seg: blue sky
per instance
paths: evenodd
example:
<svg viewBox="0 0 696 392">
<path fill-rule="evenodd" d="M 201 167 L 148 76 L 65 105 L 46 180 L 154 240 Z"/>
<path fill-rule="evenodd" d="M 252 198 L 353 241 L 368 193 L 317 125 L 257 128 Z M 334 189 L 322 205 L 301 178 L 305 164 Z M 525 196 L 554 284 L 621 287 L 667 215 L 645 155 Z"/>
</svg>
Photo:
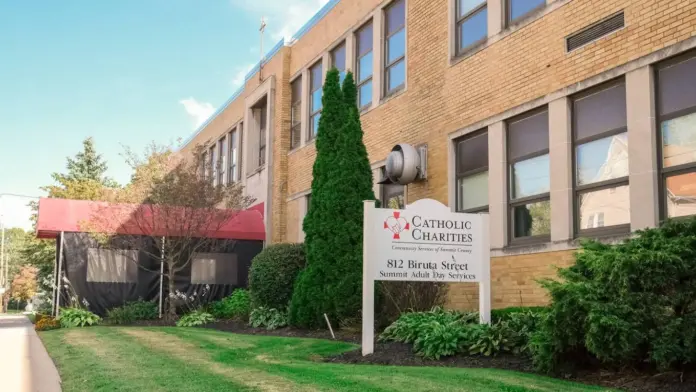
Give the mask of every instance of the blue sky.
<svg viewBox="0 0 696 392">
<path fill-rule="evenodd" d="M 141 151 L 148 142 L 169 143 L 188 136 L 240 86 L 246 73 L 260 58 L 258 29 L 262 15 L 268 22 L 265 44 L 268 49 L 280 39 L 294 34 L 328 0 L 42 0 L 0 0 L 0 192 L 40 196 L 39 187 L 51 183 L 50 173 L 64 170 L 66 157 L 78 152 L 85 137 L 92 136 L 110 166 L 109 175 L 120 182 L 126 182 L 131 172 L 120 155 L 125 145 Z M 0 199 L 0 211 L 7 226 L 29 227 L 26 200 L 7 196 Z"/>
</svg>

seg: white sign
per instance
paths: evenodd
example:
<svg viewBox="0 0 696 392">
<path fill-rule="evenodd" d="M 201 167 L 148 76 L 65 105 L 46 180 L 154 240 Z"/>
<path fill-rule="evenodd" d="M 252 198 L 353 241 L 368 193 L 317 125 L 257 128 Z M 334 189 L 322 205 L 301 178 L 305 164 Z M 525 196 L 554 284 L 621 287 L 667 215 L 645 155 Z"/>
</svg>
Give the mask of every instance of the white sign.
<svg viewBox="0 0 696 392">
<path fill-rule="evenodd" d="M 405 210 L 377 209 L 372 201 L 364 202 L 363 265 L 363 326 L 362 351 L 365 356 L 374 351 L 374 280 L 449 282 L 479 282 L 479 312 L 482 323 L 490 323 L 490 270 L 489 219 L 487 214 L 468 214 L 451 212 L 448 207 L 434 200 L 424 199 L 407 206 Z"/>
<path fill-rule="evenodd" d="M 484 278 L 483 267 L 488 258 L 488 250 L 487 215 L 453 213 L 441 205 L 434 206 L 426 201 L 418 209 L 415 203 L 406 210 L 373 209 L 364 224 L 372 229 L 372 235 L 364 241 L 369 250 L 374 269 L 373 279 L 378 280 L 452 282 L 479 282 Z"/>
</svg>

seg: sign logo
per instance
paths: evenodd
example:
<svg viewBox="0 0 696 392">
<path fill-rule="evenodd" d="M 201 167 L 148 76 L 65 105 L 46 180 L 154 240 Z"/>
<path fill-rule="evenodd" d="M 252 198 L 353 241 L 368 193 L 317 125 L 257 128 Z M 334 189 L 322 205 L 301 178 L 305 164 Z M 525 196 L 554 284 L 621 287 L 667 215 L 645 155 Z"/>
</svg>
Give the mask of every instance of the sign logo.
<svg viewBox="0 0 696 392">
<path fill-rule="evenodd" d="M 390 230 L 393 234 L 393 240 L 399 240 L 402 232 L 406 230 L 410 230 L 410 225 L 405 218 L 400 216 L 400 212 L 395 211 L 392 216 L 388 217 L 384 222 L 384 229 Z"/>
</svg>

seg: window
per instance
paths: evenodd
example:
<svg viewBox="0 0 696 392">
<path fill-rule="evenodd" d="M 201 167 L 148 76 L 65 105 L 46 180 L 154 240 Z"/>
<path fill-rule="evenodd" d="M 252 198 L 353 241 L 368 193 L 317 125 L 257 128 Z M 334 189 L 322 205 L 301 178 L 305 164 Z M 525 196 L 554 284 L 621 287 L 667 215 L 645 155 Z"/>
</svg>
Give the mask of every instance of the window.
<svg viewBox="0 0 696 392">
<path fill-rule="evenodd" d="M 209 160 L 208 155 L 209 157 L 209 153 L 206 149 L 203 153 L 201 165 L 202 167 L 201 169 L 203 176 L 204 179 L 208 179 L 209 175 L 210 175 L 209 171 L 210 169 L 208 164 Z"/>
<path fill-rule="evenodd" d="M 456 151 L 456 199 L 457 203 L 456 208 L 458 212 L 467 212 L 471 213 L 488 211 L 488 135 L 486 131 L 481 131 L 470 136 L 466 136 L 455 141 Z"/>
<path fill-rule="evenodd" d="M 487 18 L 487 2 L 479 0 L 456 0 L 456 30 L 455 34 L 456 40 L 456 49 L 458 55 L 486 40 L 488 35 Z"/>
<path fill-rule="evenodd" d="M 265 101 L 259 110 L 259 133 L 258 166 L 260 167 L 264 165 L 266 161 L 266 143 L 267 121 L 267 105 Z"/>
<path fill-rule="evenodd" d="M 628 155 L 628 144 L 626 118 L 626 92 L 625 85 L 622 81 L 609 84 L 581 94 L 573 99 L 573 124 L 575 211 L 575 222 L 576 232 L 581 235 L 600 235 L 607 232 L 628 232 L 630 228 L 630 213 Z M 598 225 L 598 216 L 602 216 L 602 226 Z"/>
<path fill-rule="evenodd" d="M 226 179 L 225 174 L 226 165 L 227 149 L 227 142 L 226 137 L 224 137 L 218 141 L 218 154 L 219 158 L 218 167 L 219 165 L 218 174 L 218 185 L 224 185 Z"/>
<path fill-rule="evenodd" d="M 331 65 L 339 70 L 340 74 L 340 83 L 343 83 L 346 75 L 346 48 L 345 43 L 341 43 L 338 47 L 331 51 Z"/>
<path fill-rule="evenodd" d="M 87 256 L 87 282 L 104 283 L 137 283 L 138 279 L 138 250 L 115 250 L 109 249 L 89 248 Z"/>
<path fill-rule="evenodd" d="M 679 57 L 657 67 L 657 95 L 660 143 L 660 164 L 662 183 L 662 217 L 667 218 L 696 215 L 696 56 L 693 52 L 684 57 Z"/>
<path fill-rule="evenodd" d="M 232 184 L 233 183 L 239 181 L 238 174 L 238 160 L 237 135 L 237 130 L 232 130 L 234 131 L 230 132 L 228 137 L 229 143 L 229 156 L 228 158 L 229 164 L 228 183 Z"/>
<path fill-rule="evenodd" d="M 550 187 L 549 136 L 549 126 L 548 111 L 545 109 L 526 114 L 507 122 L 507 138 L 508 158 L 510 218 L 511 235 L 512 241 L 523 238 L 534 240 L 549 240 L 551 220 L 549 195 Z"/>
<path fill-rule="evenodd" d="M 406 48 L 405 7 L 405 0 L 398 0 L 389 5 L 385 10 L 386 21 L 385 36 L 385 96 L 390 95 L 400 90 L 405 86 L 406 66 L 405 56 Z"/>
<path fill-rule="evenodd" d="M 209 284 L 234 285 L 238 285 L 238 268 L 237 255 L 230 253 L 197 253 L 193 255 L 191 266 L 191 284 Z"/>
<path fill-rule="evenodd" d="M 310 131 L 309 138 L 310 140 L 316 137 L 318 130 L 322 107 L 322 99 L 323 73 L 321 60 L 310 68 Z"/>
<path fill-rule="evenodd" d="M 300 146 L 301 142 L 301 106 L 302 84 L 302 78 L 300 76 L 291 83 L 291 124 L 290 137 L 291 149 L 294 149 Z"/>
<path fill-rule="evenodd" d="M 546 0 L 507 0 L 507 13 L 506 11 L 508 25 L 520 20 L 531 13 L 539 9 L 544 7 L 546 4 Z"/>
<path fill-rule="evenodd" d="M 390 181 L 381 180 L 381 191 L 380 204 L 381 208 L 394 209 L 405 209 L 405 186 L 403 185 L 391 183 Z M 381 176 L 383 180 L 387 178 L 384 166 L 381 170 Z"/>
<path fill-rule="evenodd" d="M 211 147 L 210 147 L 208 155 L 209 157 L 209 164 L 211 176 L 210 175 L 210 180 L 214 185 L 216 184 L 217 176 L 217 160 L 216 147 L 215 145 Z"/>
<path fill-rule="evenodd" d="M 365 110 L 371 105 L 373 92 L 372 86 L 373 64 L 373 24 L 370 22 L 359 29 L 356 34 L 356 68 L 358 95 L 358 105 L 361 110 Z"/>
</svg>

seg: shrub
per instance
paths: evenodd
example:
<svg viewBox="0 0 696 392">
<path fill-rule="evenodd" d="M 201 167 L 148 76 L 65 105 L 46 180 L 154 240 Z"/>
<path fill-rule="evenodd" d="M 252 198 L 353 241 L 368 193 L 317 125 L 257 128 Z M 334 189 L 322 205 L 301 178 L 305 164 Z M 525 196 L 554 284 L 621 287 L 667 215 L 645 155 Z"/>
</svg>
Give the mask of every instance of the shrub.
<svg viewBox="0 0 696 392">
<path fill-rule="evenodd" d="M 219 301 L 214 302 L 210 307 L 210 312 L 216 319 L 239 319 L 244 320 L 248 319 L 250 310 L 250 300 L 249 291 L 242 289 L 237 289 L 229 296 Z"/>
<path fill-rule="evenodd" d="M 57 329 L 61 328 L 61 323 L 57 320 L 51 317 L 43 317 L 37 321 L 35 325 L 35 330 L 40 331 L 45 331 Z"/>
<path fill-rule="evenodd" d="M 629 366 L 647 362 L 663 369 L 679 367 L 696 361 L 696 345 L 692 328 L 682 328 L 696 321 L 696 307 L 692 306 L 696 301 L 696 219 L 667 221 L 662 227 L 639 232 L 633 237 L 614 247 L 593 241 L 584 242 L 573 266 L 559 270 L 560 281 L 546 280 L 542 284 L 549 291 L 552 301 L 548 314 L 543 317 L 538 331 L 533 334 L 531 343 L 537 368 L 544 371 L 555 371 L 559 366 L 598 359 L 606 364 L 621 366 Z"/>
<path fill-rule="evenodd" d="M 364 143 L 357 103 L 357 91 L 352 74 L 348 71 L 342 89 L 339 85 L 339 71 L 333 67 L 327 74 L 323 88 L 323 109 L 316 140 L 316 158 L 313 168 L 312 194 L 311 203 L 303 224 L 306 235 L 307 267 L 299 274 L 290 305 L 290 320 L 293 325 L 312 328 L 325 327 L 324 313 L 338 325 L 359 315 L 362 304 L 362 268 L 363 200 L 374 200 L 372 171 Z"/>
<path fill-rule="evenodd" d="M 546 311 L 545 307 L 540 311 L 531 308 L 526 310 L 522 309 L 518 312 L 511 312 L 506 314 L 499 323 L 505 323 L 509 328 L 510 334 L 508 335 L 509 343 L 515 353 L 530 353 L 530 342 L 532 335 L 540 326 Z"/>
<path fill-rule="evenodd" d="M 153 302 L 139 300 L 141 301 L 136 301 L 127 303 L 123 306 L 107 310 L 107 321 L 113 324 L 129 324 L 141 320 L 150 320 L 158 318 L 158 309 L 157 304 Z"/>
<path fill-rule="evenodd" d="M 305 266 L 306 262 L 303 244 L 278 244 L 268 246 L 252 260 L 249 275 L 249 293 L 253 307 L 284 308 L 288 306 L 291 299 L 296 278 L 299 273 Z"/>
<path fill-rule="evenodd" d="M 400 317 L 400 315 L 406 312 L 423 312 L 443 305 L 446 298 L 447 290 L 448 286 L 444 283 L 434 282 L 410 282 L 388 281 L 381 281 L 378 283 L 377 302 L 378 310 L 375 312 L 380 326 L 385 326 L 390 324 Z"/>
<path fill-rule="evenodd" d="M 394 341 L 413 344 L 413 349 L 416 354 L 427 358 L 438 359 L 443 356 L 451 356 L 467 348 L 472 344 L 473 332 L 472 328 L 478 320 L 478 313 L 465 313 L 439 308 L 426 312 L 413 312 L 404 314 L 380 335 L 379 340 L 384 341 Z"/>
<path fill-rule="evenodd" d="M 97 325 L 101 320 L 101 318 L 95 314 L 87 310 L 78 308 L 65 308 L 61 310 L 58 320 L 60 321 L 61 327 L 65 328 L 78 327 L 85 327 Z"/>
<path fill-rule="evenodd" d="M 529 315 L 532 314 L 539 317 L 544 314 L 548 311 L 548 307 L 506 307 L 508 308 L 494 309 L 491 312 L 491 322 L 495 323 L 499 321 L 509 321 L 511 317 L 515 317 L 519 314 L 525 314 Z"/>
<path fill-rule="evenodd" d="M 190 327 L 201 326 L 215 321 L 215 318 L 211 314 L 204 311 L 198 310 L 187 314 L 180 318 L 177 323 L 176 322 L 177 327 Z"/>
<path fill-rule="evenodd" d="M 287 311 L 283 312 L 274 308 L 259 307 L 252 310 L 250 314 L 250 319 L 249 324 L 254 328 L 264 327 L 269 330 L 272 330 L 284 327 L 288 325 L 288 318 Z"/>
<path fill-rule="evenodd" d="M 519 351 L 519 347 L 516 347 L 513 340 L 515 333 L 508 325 L 505 321 L 489 325 L 476 325 L 471 331 L 470 336 L 472 343 L 468 350 L 470 354 L 474 354 L 488 356 L 493 356 L 506 351 Z"/>
</svg>

